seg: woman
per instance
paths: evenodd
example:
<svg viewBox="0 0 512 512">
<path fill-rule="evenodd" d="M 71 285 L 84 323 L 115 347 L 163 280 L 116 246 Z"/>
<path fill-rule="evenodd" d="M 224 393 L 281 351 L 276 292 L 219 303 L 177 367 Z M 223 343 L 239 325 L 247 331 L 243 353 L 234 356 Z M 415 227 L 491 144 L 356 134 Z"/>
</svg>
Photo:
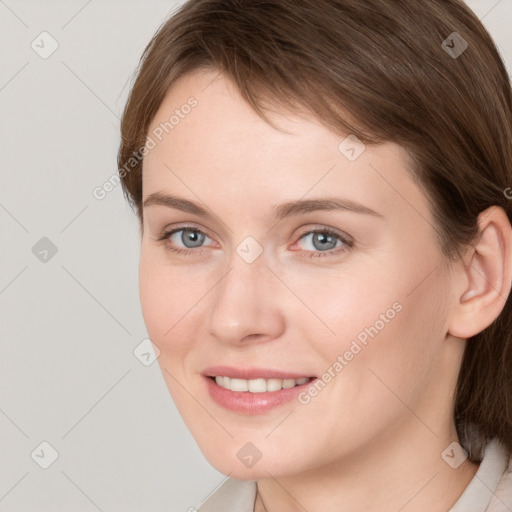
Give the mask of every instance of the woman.
<svg viewBox="0 0 512 512">
<path fill-rule="evenodd" d="M 118 162 L 125 195 L 137 212 L 141 230 L 140 297 L 149 336 L 160 352 L 159 363 L 173 400 L 207 460 L 229 478 L 199 509 L 204 512 L 219 511 L 503 511 L 512 509 L 512 393 L 511 310 L 512 250 L 510 188 L 512 182 L 512 95 L 507 73 L 491 38 L 475 15 L 459 0 L 266 0 L 196 0 L 187 2 L 162 25 L 146 49 L 123 115 Z"/>
</svg>

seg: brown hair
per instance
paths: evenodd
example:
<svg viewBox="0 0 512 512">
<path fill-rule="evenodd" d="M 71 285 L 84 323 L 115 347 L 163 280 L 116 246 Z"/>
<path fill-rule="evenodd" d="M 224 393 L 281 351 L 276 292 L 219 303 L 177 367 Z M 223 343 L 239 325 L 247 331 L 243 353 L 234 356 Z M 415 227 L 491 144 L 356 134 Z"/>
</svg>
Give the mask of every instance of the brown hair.
<svg viewBox="0 0 512 512">
<path fill-rule="evenodd" d="M 354 134 L 367 145 L 391 141 L 404 147 L 411 159 L 411 173 L 425 192 L 434 216 L 440 245 L 447 258 L 461 256 L 461 248 L 478 233 L 477 215 L 492 204 L 502 207 L 512 221 L 511 204 L 504 192 L 512 183 L 512 105 L 511 84 L 497 48 L 480 21 L 461 0 L 200 0 L 188 0 L 161 26 L 142 54 L 135 80 L 122 117 L 118 164 L 124 193 L 142 223 L 142 157 L 149 127 L 170 86 L 185 73 L 203 68 L 217 70 L 232 80 L 246 101 L 266 120 L 265 112 L 271 104 L 309 112 L 337 133 Z M 512 304 L 509 296 L 503 311 L 487 329 L 468 340 L 457 385 L 454 412 L 459 438 L 473 463 L 480 460 L 483 443 L 497 437 L 512 453 Z"/>
</svg>

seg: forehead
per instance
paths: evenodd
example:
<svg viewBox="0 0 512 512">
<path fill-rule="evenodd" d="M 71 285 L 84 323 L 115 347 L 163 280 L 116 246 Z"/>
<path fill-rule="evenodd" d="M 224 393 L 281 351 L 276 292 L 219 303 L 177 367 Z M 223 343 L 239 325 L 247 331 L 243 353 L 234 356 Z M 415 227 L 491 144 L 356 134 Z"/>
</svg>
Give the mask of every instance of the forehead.
<svg viewBox="0 0 512 512">
<path fill-rule="evenodd" d="M 411 205 L 423 216 L 429 216 L 426 199 L 409 174 L 407 153 L 400 146 L 390 143 L 366 147 L 356 159 L 348 158 L 346 150 L 351 144 L 358 152 L 364 149 L 345 134 L 334 133 L 312 117 L 302 117 L 295 113 L 276 109 L 268 115 L 278 128 L 274 128 L 258 115 L 240 95 L 233 84 L 216 71 L 196 71 L 180 78 L 170 89 L 151 123 L 148 134 L 154 139 L 155 145 L 144 158 L 143 171 L 143 196 L 162 190 L 206 197 L 213 193 L 233 205 L 242 207 L 257 196 L 275 204 L 282 201 L 327 194 L 341 194 L 354 200 L 362 202 L 383 213 L 392 208 L 410 215 Z"/>
<path fill-rule="evenodd" d="M 197 70 L 180 78 L 169 90 L 151 124 L 149 132 L 162 131 L 161 137 L 165 141 L 147 156 L 148 161 L 165 155 L 166 150 L 180 148 L 179 154 L 187 153 L 187 157 L 195 156 L 189 154 L 192 148 L 196 156 L 200 157 L 205 153 L 222 155 L 226 159 L 236 156 L 237 148 L 247 156 L 263 158 L 267 152 L 274 148 L 314 146 L 318 148 L 318 155 L 322 149 L 336 153 L 340 136 L 329 131 L 311 116 L 303 118 L 278 106 L 274 106 L 275 111 L 266 113 L 278 128 L 276 129 L 262 119 L 240 95 L 234 84 L 216 71 Z M 291 152 L 282 157 L 293 158 Z M 194 106 L 188 107 L 191 102 Z"/>
</svg>

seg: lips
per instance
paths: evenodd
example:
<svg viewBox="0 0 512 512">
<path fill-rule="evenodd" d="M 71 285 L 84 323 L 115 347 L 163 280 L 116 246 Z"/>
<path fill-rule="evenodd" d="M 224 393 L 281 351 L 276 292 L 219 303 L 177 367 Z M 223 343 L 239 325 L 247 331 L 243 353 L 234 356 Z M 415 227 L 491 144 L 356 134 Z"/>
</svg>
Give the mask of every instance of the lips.
<svg viewBox="0 0 512 512">
<path fill-rule="evenodd" d="M 304 378 L 315 378 L 316 376 L 306 373 L 289 372 L 278 370 L 259 367 L 246 368 L 242 368 L 219 365 L 219 366 L 208 367 L 201 373 L 207 377 L 216 377 L 220 376 L 225 377 L 248 380 L 259 379 L 292 379 L 296 380 Z"/>
<path fill-rule="evenodd" d="M 279 406 L 283 406 L 287 403 L 293 403 L 299 393 L 312 383 L 316 378 L 305 373 L 295 373 L 265 368 L 239 368 L 224 366 L 216 366 L 205 369 L 202 373 L 208 394 L 218 405 L 235 412 L 245 414 L 263 414 Z"/>
</svg>

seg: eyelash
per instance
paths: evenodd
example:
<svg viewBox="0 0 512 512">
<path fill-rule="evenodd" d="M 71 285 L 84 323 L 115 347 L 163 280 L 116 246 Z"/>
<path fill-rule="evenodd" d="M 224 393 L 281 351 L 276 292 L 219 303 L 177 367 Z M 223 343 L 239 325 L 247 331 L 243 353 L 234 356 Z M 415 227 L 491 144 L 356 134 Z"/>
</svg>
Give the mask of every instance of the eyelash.
<svg viewBox="0 0 512 512">
<path fill-rule="evenodd" d="M 344 245 L 344 246 L 324 251 L 318 251 L 304 250 L 298 251 L 306 253 L 306 257 L 314 258 L 323 257 L 335 256 L 352 248 L 354 244 L 352 241 L 345 238 L 338 233 L 328 228 L 311 229 L 301 235 L 298 240 L 300 240 L 307 235 L 320 233 L 329 235 L 341 241 Z M 181 227 L 165 232 L 157 239 L 157 241 L 165 244 L 166 249 L 181 255 L 189 255 L 192 253 L 201 253 L 201 247 L 196 249 L 187 249 L 177 248 L 170 245 L 169 240 L 170 236 L 178 232 L 185 230 L 189 230 L 203 235 L 209 238 L 208 235 L 199 229 L 193 226 L 181 226 Z"/>
</svg>

